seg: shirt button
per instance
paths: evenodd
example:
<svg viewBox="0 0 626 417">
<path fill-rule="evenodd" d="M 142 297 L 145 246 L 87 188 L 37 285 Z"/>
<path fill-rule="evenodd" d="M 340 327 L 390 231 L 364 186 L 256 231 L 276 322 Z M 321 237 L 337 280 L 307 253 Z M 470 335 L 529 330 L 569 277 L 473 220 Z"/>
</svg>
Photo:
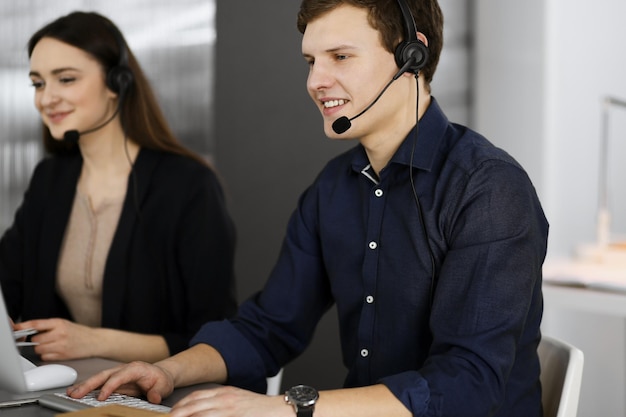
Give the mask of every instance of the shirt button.
<svg viewBox="0 0 626 417">
<path fill-rule="evenodd" d="M 377 247 L 377 243 L 374 241 L 373 241 L 369 243 L 369 248 L 372 249 L 376 249 Z"/>
<path fill-rule="evenodd" d="M 360 352 L 361 356 L 363 357 L 367 357 L 369 355 L 369 351 L 366 349 L 362 349 Z"/>
<path fill-rule="evenodd" d="M 372 304 L 374 301 L 374 297 L 370 295 L 369 294 L 366 298 L 366 302 L 369 304 Z"/>
<path fill-rule="evenodd" d="M 381 197 L 383 194 L 383 190 L 379 189 L 376 189 L 374 193 L 376 195 L 374 196 Z"/>
</svg>

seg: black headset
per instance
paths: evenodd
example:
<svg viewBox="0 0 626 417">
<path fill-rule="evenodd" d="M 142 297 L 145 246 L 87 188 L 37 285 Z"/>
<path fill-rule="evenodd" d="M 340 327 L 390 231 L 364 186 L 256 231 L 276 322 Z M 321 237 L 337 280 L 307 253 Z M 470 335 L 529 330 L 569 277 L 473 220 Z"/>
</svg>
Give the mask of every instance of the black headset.
<svg viewBox="0 0 626 417">
<path fill-rule="evenodd" d="M 412 72 L 417 79 L 420 70 L 424 67 L 427 62 L 429 54 L 427 46 L 417 38 L 417 28 L 409 7 L 405 0 L 398 0 L 398 4 L 401 10 L 404 22 L 404 26 L 406 31 L 404 40 L 397 46 L 394 54 L 396 63 L 401 69 L 412 60 L 406 71 Z M 432 309 L 436 280 L 436 269 L 434 252 L 430 242 L 430 239 L 426 225 L 424 215 L 415 186 L 413 175 L 413 156 L 415 151 L 419 127 L 419 120 L 416 113 L 416 125 L 410 159 L 409 170 L 409 176 L 411 184 L 411 188 L 428 252 L 431 265 L 431 281 L 429 299 L 430 306 Z M 418 100 L 419 103 L 419 85 L 418 88 Z"/>
<path fill-rule="evenodd" d="M 108 25 L 117 43 L 119 52 L 119 58 L 117 64 L 108 70 L 106 78 L 106 84 L 109 89 L 118 94 L 118 104 L 116 113 L 120 112 L 124 100 L 134 81 L 134 76 L 129 64 L 129 54 L 127 45 L 121 32 L 114 24 L 110 23 Z M 136 171 L 128 153 L 127 142 L 125 141 L 125 149 L 128 160 L 131 167 L 131 174 L 133 182 L 133 198 L 135 207 L 139 220 L 141 220 L 141 212 L 139 204 L 137 177 Z M 120 114 L 120 120 L 122 128 L 126 133 L 126 129 L 124 117 Z"/>
<path fill-rule="evenodd" d="M 395 60 L 398 67 L 401 68 L 411 59 L 415 62 L 409 66 L 407 70 L 416 74 L 424 67 L 428 59 L 429 52 L 427 46 L 417 38 L 417 28 L 409 7 L 405 0 L 398 0 L 398 4 L 403 16 L 405 32 L 405 39 L 396 47 L 395 54 Z"/>
<path fill-rule="evenodd" d="M 119 95 L 120 104 L 134 81 L 134 77 L 129 65 L 128 50 L 122 34 L 117 27 L 110 23 L 109 27 L 113 36 L 114 36 L 119 50 L 119 56 L 118 63 L 107 72 L 106 83 L 108 88 Z"/>
</svg>

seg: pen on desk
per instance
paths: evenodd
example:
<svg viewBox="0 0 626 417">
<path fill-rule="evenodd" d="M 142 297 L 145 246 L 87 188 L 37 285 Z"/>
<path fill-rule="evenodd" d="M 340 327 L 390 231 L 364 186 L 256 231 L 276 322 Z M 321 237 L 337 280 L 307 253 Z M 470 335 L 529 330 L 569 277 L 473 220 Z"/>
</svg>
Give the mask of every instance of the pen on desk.
<svg viewBox="0 0 626 417">
<path fill-rule="evenodd" d="M 38 402 L 38 398 L 28 398 L 26 399 L 13 400 L 5 401 L 1 401 L 0 404 L 0 408 L 15 407 Z"/>
<path fill-rule="evenodd" d="M 38 333 L 39 332 L 35 329 L 29 328 L 30 329 L 17 330 L 13 332 L 14 338 L 17 339 L 33 335 Z"/>
<path fill-rule="evenodd" d="M 39 343 L 35 342 L 17 342 L 15 343 L 17 347 L 35 346 L 39 345 Z"/>
</svg>

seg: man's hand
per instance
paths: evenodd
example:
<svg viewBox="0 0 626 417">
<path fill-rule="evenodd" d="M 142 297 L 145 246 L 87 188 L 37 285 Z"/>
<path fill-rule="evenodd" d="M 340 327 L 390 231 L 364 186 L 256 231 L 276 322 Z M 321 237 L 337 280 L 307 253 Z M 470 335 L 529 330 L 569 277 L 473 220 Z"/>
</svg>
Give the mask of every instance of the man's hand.
<svg viewBox="0 0 626 417">
<path fill-rule="evenodd" d="M 203 415 L 227 417 L 295 417 L 294 409 L 285 402 L 282 396 L 268 396 L 228 386 L 211 389 L 195 391 L 179 401 L 171 411 L 171 417 L 186 417 L 194 415 Z"/>
<path fill-rule="evenodd" d="M 90 392 L 99 388 L 100 392 L 97 399 L 102 401 L 107 398 L 114 392 L 135 396 L 144 394 L 148 400 L 153 403 L 158 404 L 173 392 L 174 386 L 173 377 L 168 371 L 161 367 L 143 362 L 136 361 L 100 372 L 84 381 L 67 389 L 67 395 L 74 398 L 81 398 Z"/>
</svg>

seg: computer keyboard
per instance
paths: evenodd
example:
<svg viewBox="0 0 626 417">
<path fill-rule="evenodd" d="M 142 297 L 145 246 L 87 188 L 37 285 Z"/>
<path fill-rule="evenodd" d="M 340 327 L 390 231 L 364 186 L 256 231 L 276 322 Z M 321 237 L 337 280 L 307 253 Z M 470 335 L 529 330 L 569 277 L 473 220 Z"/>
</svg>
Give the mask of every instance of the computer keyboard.
<svg viewBox="0 0 626 417">
<path fill-rule="evenodd" d="M 111 394 L 106 400 L 102 401 L 97 400 L 98 391 L 94 391 L 79 399 L 70 397 L 63 393 L 54 393 L 42 395 L 39 399 L 39 404 L 46 407 L 61 411 L 70 412 L 93 407 L 97 407 L 109 405 L 121 405 L 146 410 L 164 413 L 169 413 L 172 409 L 167 406 L 159 404 L 153 404 L 145 400 L 123 394 L 115 393 Z"/>
</svg>

